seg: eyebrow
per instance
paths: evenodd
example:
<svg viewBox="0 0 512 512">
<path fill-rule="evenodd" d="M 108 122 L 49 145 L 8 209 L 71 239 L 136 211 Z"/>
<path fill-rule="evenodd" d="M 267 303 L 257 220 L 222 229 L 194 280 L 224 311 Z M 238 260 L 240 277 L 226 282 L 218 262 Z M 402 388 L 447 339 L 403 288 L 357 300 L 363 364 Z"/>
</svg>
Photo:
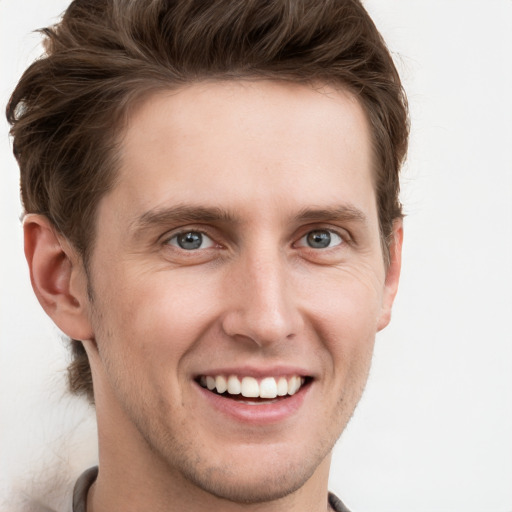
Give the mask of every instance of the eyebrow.
<svg viewBox="0 0 512 512">
<path fill-rule="evenodd" d="M 351 205 L 341 205 L 333 207 L 307 208 L 300 211 L 296 218 L 299 221 L 318 221 L 322 220 L 344 222 L 356 222 L 366 224 L 367 222 L 367 218 L 363 211 Z"/>
<path fill-rule="evenodd" d="M 130 229 L 136 234 L 154 226 L 158 226 L 178 222 L 234 222 L 238 219 L 227 211 L 221 208 L 183 205 L 166 208 L 159 208 L 147 211 L 131 223 Z"/>
<path fill-rule="evenodd" d="M 152 227 L 181 222 L 210 222 L 235 223 L 240 222 L 239 217 L 224 209 L 216 207 L 209 207 L 186 205 L 178 205 L 173 207 L 152 209 L 144 213 L 131 224 L 130 229 L 136 235 Z M 367 223 L 367 218 L 361 210 L 351 205 L 339 205 L 331 207 L 311 207 L 302 209 L 294 218 L 296 222 L 329 221 Z"/>
</svg>

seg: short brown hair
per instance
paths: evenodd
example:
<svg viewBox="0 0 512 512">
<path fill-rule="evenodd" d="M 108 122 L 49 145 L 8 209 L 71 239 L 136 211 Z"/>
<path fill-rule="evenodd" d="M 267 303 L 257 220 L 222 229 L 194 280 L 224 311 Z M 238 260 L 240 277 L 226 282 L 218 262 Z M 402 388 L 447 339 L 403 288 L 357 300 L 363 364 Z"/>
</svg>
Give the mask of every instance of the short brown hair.
<svg viewBox="0 0 512 512">
<path fill-rule="evenodd" d="M 380 228 L 385 253 L 394 220 L 402 216 L 399 194 L 399 171 L 406 153 L 408 137 L 407 103 L 396 68 L 383 40 L 359 0 L 74 0 L 56 26 L 44 29 L 46 54 L 26 70 L 12 95 L 7 108 L 7 117 L 12 126 L 13 150 L 20 166 L 22 198 L 26 212 L 44 214 L 80 253 L 86 265 L 94 243 L 95 214 L 99 199 L 116 183 L 116 142 L 130 108 L 138 98 L 153 91 L 172 88 L 207 79 L 256 79 L 289 80 L 302 83 L 326 83 L 348 88 L 362 103 L 371 125 L 376 164 L 375 183 Z M 93 402 L 92 383 L 88 360 L 81 342 L 72 340 L 74 358 L 69 370 L 71 391 L 85 393 Z"/>
</svg>

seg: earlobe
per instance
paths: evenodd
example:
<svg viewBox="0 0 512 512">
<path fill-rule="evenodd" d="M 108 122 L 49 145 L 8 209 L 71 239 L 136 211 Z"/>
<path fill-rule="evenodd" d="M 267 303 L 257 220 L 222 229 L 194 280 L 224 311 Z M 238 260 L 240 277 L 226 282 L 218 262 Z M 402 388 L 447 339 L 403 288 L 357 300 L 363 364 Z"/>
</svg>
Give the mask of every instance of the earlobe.
<svg viewBox="0 0 512 512">
<path fill-rule="evenodd" d="M 87 281 L 81 260 L 69 244 L 58 234 L 49 220 L 43 215 L 30 214 L 25 217 L 23 226 L 24 232 L 25 254 L 29 267 L 32 286 L 39 301 L 45 311 L 65 334 L 74 339 L 82 340 L 91 339 L 93 335 L 89 322 L 88 313 Z"/>
<path fill-rule="evenodd" d="M 403 240 L 403 219 L 396 219 L 393 225 L 392 237 L 389 249 L 389 263 L 386 274 L 382 303 L 382 308 L 377 327 L 378 331 L 384 329 L 390 322 L 393 303 L 397 293 L 401 269 L 401 260 Z"/>
</svg>

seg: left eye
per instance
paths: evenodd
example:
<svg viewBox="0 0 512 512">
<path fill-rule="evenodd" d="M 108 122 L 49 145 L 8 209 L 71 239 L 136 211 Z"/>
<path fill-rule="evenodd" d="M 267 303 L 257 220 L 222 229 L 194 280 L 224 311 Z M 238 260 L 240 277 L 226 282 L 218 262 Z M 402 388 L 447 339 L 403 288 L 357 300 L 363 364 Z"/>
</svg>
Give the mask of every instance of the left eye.
<svg viewBox="0 0 512 512">
<path fill-rule="evenodd" d="M 199 249 L 204 249 L 209 248 L 214 246 L 214 243 L 212 239 L 203 233 L 196 231 L 188 231 L 176 235 L 169 239 L 168 244 L 177 247 L 184 250 L 191 251 Z"/>
<path fill-rule="evenodd" d="M 308 247 L 316 249 L 323 249 L 337 246 L 343 243 L 343 239 L 336 233 L 330 230 L 324 229 L 314 230 L 309 232 L 299 240 L 298 244 L 299 246 Z"/>
</svg>

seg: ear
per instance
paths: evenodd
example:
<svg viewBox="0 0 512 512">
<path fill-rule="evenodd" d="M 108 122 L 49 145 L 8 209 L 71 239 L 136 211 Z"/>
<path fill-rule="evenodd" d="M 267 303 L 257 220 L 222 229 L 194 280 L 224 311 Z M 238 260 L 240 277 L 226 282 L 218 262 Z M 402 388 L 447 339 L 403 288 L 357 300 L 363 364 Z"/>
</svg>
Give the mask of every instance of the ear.
<svg viewBox="0 0 512 512">
<path fill-rule="evenodd" d="M 398 288 L 401 269 L 401 261 L 403 238 L 403 219 L 397 219 L 393 224 L 393 228 L 391 242 L 389 248 L 389 265 L 387 269 L 384 288 L 381 311 L 377 326 L 379 332 L 389 324 L 391 317 L 391 313 L 393 304 Z"/>
<path fill-rule="evenodd" d="M 29 267 L 32 286 L 39 301 L 45 311 L 65 334 L 74 339 L 81 340 L 92 339 L 93 335 L 88 316 L 89 301 L 87 293 L 87 280 L 82 260 L 68 242 L 62 236 L 58 234 L 49 220 L 43 215 L 30 214 L 25 217 L 23 226 L 24 231 L 25 254 Z"/>
</svg>

